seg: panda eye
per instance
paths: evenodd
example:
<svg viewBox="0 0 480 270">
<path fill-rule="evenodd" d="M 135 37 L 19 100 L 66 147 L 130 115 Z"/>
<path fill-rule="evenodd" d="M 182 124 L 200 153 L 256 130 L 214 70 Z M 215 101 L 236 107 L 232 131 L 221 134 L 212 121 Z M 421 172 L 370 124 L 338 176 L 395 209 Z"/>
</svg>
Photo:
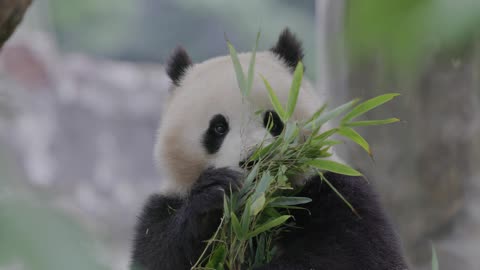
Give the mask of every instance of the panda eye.
<svg viewBox="0 0 480 270">
<path fill-rule="evenodd" d="M 226 133 L 227 129 L 225 126 L 226 125 L 220 124 L 218 125 L 216 125 L 214 129 L 215 131 L 218 135 L 222 135 Z"/>
<path fill-rule="evenodd" d="M 270 132 L 272 136 L 279 136 L 282 132 L 284 128 L 284 124 L 281 120 L 277 113 L 273 111 L 267 111 L 264 116 L 264 127 Z"/>
<path fill-rule="evenodd" d="M 226 118 L 222 114 L 217 114 L 212 117 L 209 124 L 208 128 L 203 135 L 202 142 L 205 149 L 209 154 L 214 154 L 218 152 L 225 138 L 229 131 L 229 125 Z"/>
</svg>

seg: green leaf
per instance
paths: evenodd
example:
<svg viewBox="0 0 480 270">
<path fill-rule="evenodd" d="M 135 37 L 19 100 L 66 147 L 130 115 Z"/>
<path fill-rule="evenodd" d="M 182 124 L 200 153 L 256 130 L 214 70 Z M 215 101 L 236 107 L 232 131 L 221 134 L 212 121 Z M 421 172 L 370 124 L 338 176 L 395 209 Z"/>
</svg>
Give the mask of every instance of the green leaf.
<svg viewBox="0 0 480 270">
<path fill-rule="evenodd" d="M 253 82 L 254 76 L 255 62 L 256 56 L 256 52 L 257 50 L 260 37 L 260 31 L 258 31 L 257 34 L 256 41 L 251 53 L 251 57 L 249 65 L 248 73 L 247 77 L 246 96 L 247 96 L 250 94 Z"/>
<path fill-rule="evenodd" d="M 360 121 L 345 123 L 344 126 L 351 127 L 365 126 L 384 125 L 398 122 L 401 120 L 397 118 L 387 118 L 389 119 L 376 120 Z"/>
<path fill-rule="evenodd" d="M 233 45 L 227 40 L 227 44 L 230 54 L 234 68 L 236 75 L 237 82 L 243 96 L 247 96 L 247 92 L 245 76 L 241 65 L 236 51 Z"/>
<path fill-rule="evenodd" d="M 256 251 L 255 258 L 255 264 L 254 264 L 255 270 L 257 267 L 256 266 L 260 266 L 265 263 L 264 262 L 266 258 L 265 249 L 265 237 L 264 235 L 260 235 L 258 238 Z"/>
<path fill-rule="evenodd" d="M 328 171 L 345 175 L 354 176 L 362 176 L 362 174 L 354 169 L 348 166 L 334 161 L 321 159 L 315 159 L 317 160 L 312 160 L 307 162 L 307 164 L 312 166 L 318 169 Z"/>
<path fill-rule="evenodd" d="M 224 268 L 224 263 L 227 255 L 226 248 L 224 244 L 220 244 L 212 251 L 211 256 L 207 264 L 206 263 L 206 268 L 208 268 L 218 270 L 223 270 Z"/>
<path fill-rule="evenodd" d="M 277 148 L 282 142 L 282 140 L 278 139 L 275 140 L 275 141 L 264 147 L 257 149 L 250 159 L 251 160 L 257 160 L 272 153 L 276 147 Z"/>
<path fill-rule="evenodd" d="M 292 116 L 295 109 L 300 89 L 301 83 L 302 81 L 304 68 L 302 62 L 298 62 L 298 63 L 294 72 L 293 79 L 290 90 L 288 100 L 287 107 L 287 111 L 285 116 L 285 120 L 287 120 Z"/>
<path fill-rule="evenodd" d="M 389 93 L 391 94 L 386 94 L 378 96 L 361 103 L 354 108 L 346 115 L 345 116 L 341 121 L 343 123 L 349 122 L 350 120 L 355 118 L 381 105 L 391 100 L 400 94 L 396 93 Z"/>
<path fill-rule="evenodd" d="M 253 202 L 249 208 L 252 215 L 255 216 L 262 210 L 265 204 L 265 193 L 261 193 L 257 199 Z"/>
<path fill-rule="evenodd" d="M 252 197 L 253 198 L 256 200 L 261 194 L 266 192 L 266 191 L 270 185 L 273 179 L 273 177 L 271 176 L 269 171 L 267 171 L 263 173 L 262 177 L 259 182 Z"/>
<path fill-rule="evenodd" d="M 288 206 L 304 204 L 306 204 L 312 201 L 310 198 L 304 197 L 287 197 L 281 196 L 273 199 L 268 205 L 269 207 Z"/>
<path fill-rule="evenodd" d="M 285 147 L 288 147 L 293 140 L 297 137 L 300 131 L 296 123 L 288 122 L 287 123 L 285 129 L 284 136 L 285 144 L 284 142 Z"/>
<path fill-rule="evenodd" d="M 232 211 L 230 211 L 228 203 L 227 198 L 228 197 L 224 196 L 223 205 L 224 203 L 224 215 L 226 219 L 229 219 L 230 217 L 230 212 Z"/>
<path fill-rule="evenodd" d="M 240 240 L 243 240 L 244 238 L 243 232 L 238 219 L 234 212 L 232 212 L 230 213 L 231 219 L 231 223 L 233 231 Z"/>
<path fill-rule="evenodd" d="M 282 216 L 282 214 L 274 208 L 272 207 L 269 207 L 265 208 L 265 209 L 263 213 L 264 213 L 266 217 L 267 216 L 273 218 L 277 218 L 281 216 Z"/>
<path fill-rule="evenodd" d="M 315 112 L 308 121 L 306 121 L 307 124 L 313 121 L 319 117 L 324 111 L 327 107 L 327 104 L 323 104 L 325 105 L 321 105 L 323 106 Z"/>
<path fill-rule="evenodd" d="M 320 142 L 325 140 L 333 135 L 338 132 L 338 129 L 336 128 L 325 131 L 317 136 L 315 136 L 312 140 L 315 142 Z"/>
<path fill-rule="evenodd" d="M 243 211 L 241 219 L 241 223 L 242 235 L 246 235 L 249 230 L 249 228 L 251 220 L 251 200 L 247 200 L 247 201 L 244 208 L 243 206 Z"/>
<path fill-rule="evenodd" d="M 266 79 L 266 78 L 261 75 L 260 75 L 264 83 L 269 95 L 270 100 L 276 112 L 282 120 L 282 121 L 286 122 L 286 114 L 279 100 L 274 91 Z"/>
<path fill-rule="evenodd" d="M 343 124 L 344 126 L 349 127 L 356 127 L 373 126 L 377 126 L 390 124 L 399 122 L 401 120 L 397 118 L 387 118 L 389 119 L 375 120 L 361 121 L 351 122 Z"/>
<path fill-rule="evenodd" d="M 339 134 L 351 140 L 360 146 L 371 156 L 372 156 L 372 153 L 369 145 L 367 141 L 359 134 L 354 130 L 351 128 L 345 127 L 339 129 L 338 134 Z"/>
<path fill-rule="evenodd" d="M 261 163 L 259 162 L 258 161 L 249 173 L 245 180 L 243 184 L 242 190 L 238 193 L 242 195 L 243 195 L 247 193 L 249 190 L 254 180 L 257 176 L 259 169 Z"/>
<path fill-rule="evenodd" d="M 439 270 L 439 266 L 438 259 L 437 255 L 436 250 L 433 244 L 432 245 L 432 270 Z"/>
<path fill-rule="evenodd" d="M 324 124 L 328 121 L 338 116 L 352 107 L 358 102 L 358 99 L 355 99 L 336 108 L 332 110 L 325 113 L 320 114 L 318 118 L 315 119 L 309 123 L 305 126 L 308 129 L 310 129 L 322 126 Z"/>
<path fill-rule="evenodd" d="M 277 218 L 271 220 L 261 225 L 257 226 L 257 227 L 254 231 L 250 232 L 247 236 L 247 238 L 250 238 L 258 235 L 259 234 L 278 226 L 279 226 L 286 222 L 292 216 L 288 215 L 284 215 Z"/>
</svg>

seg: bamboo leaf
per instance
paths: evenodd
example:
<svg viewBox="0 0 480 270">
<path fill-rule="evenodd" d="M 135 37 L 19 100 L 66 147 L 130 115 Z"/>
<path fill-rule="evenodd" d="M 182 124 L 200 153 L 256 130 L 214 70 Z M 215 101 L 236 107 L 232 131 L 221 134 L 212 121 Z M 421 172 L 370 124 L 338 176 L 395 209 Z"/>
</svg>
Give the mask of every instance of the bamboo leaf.
<svg viewBox="0 0 480 270">
<path fill-rule="evenodd" d="M 332 110 L 325 113 L 321 114 L 315 119 L 309 123 L 305 126 L 306 128 L 310 129 L 322 126 L 324 124 L 328 121 L 338 116 L 354 106 L 358 101 L 358 99 L 355 99 L 336 108 Z"/>
<path fill-rule="evenodd" d="M 250 94 L 252 87 L 254 77 L 254 73 L 256 56 L 256 52 L 257 50 L 260 37 L 260 30 L 259 32 L 258 30 L 256 39 L 255 44 L 252 50 L 251 55 L 247 77 L 246 94 L 247 97 Z"/>
<path fill-rule="evenodd" d="M 320 142 L 325 140 L 333 135 L 339 131 L 337 130 L 339 129 L 335 128 L 326 131 L 316 136 L 312 139 L 315 142 Z"/>
<path fill-rule="evenodd" d="M 323 174 L 319 173 L 321 174 L 319 174 L 323 182 L 324 181 L 332 190 L 338 197 L 348 206 L 355 215 L 359 216 L 357 212 L 353 206 L 348 201 L 331 183 L 325 178 Z"/>
<path fill-rule="evenodd" d="M 264 235 L 260 235 L 258 238 L 256 251 L 255 258 L 255 262 L 254 264 L 255 270 L 259 265 L 260 266 L 262 265 L 266 258 L 265 249 L 265 237 Z"/>
<path fill-rule="evenodd" d="M 247 92 L 245 75 L 244 73 L 241 65 L 236 51 L 233 45 L 227 39 L 227 44 L 230 54 L 234 68 L 236 75 L 237 82 L 243 96 L 247 96 Z"/>
<path fill-rule="evenodd" d="M 211 254 L 212 254 L 206 266 L 206 268 L 208 268 L 218 270 L 223 270 L 224 268 L 224 262 L 227 254 L 225 245 L 224 244 L 220 244 L 213 250 Z"/>
<path fill-rule="evenodd" d="M 295 124 L 297 123 L 287 122 L 286 125 L 284 134 L 285 146 L 289 146 L 289 142 L 290 144 L 297 136 L 298 138 L 299 131 L 300 133 L 298 126 Z"/>
<path fill-rule="evenodd" d="M 287 197 L 281 196 L 273 199 L 268 205 L 269 207 L 288 206 L 298 205 L 302 204 L 306 204 L 312 201 L 310 198 L 304 197 Z"/>
<path fill-rule="evenodd" d="M 389 119 L 375 120 L 360 121 L 345 123 L 344 126 L 350 127 L 367 126 L 382 125 L 394 123 L 401 121 L 397 118 L 387 118 Z"/>
<path fill-rule="evenodd" d="M 307 122 L 306 120 L 306 124 L 308 124 L 308 123 L 312 122 L 320 116 L 320 114 L 322 114 L 327 107 L 327 104 L 325 104 L 313 114 Z"/>
<path fill-rule="evenodd" d="M 282 121 L 286 122 L 286 114 L 279 100 L 274 91 L 266 79 L 266 78 L 261 75 L 260 75 L 264 83 L 269 95 L 270 100 L 275 110 L 279 116 L 282 120 Z"/>
<path fill-rule="evenodd" d="M 265 204 L 265 193 L 261 193 L 257 199 L 253 202 L 249 208 L 250 208 L 250 213 L 254 216 L 256 216 L 263 208 Z"/>
<path fill-rule="evenodd" d="M 269 230 L 273 228 L 281 225 L 287 221 L 287 220 L 292 217 L 289 215 L 284 215 L 277 218 L 271 220 L 261 225 L 257 226 L 257 228 L 253 231 L 248 234 L 247 237 L 248 238 L 254 237 L 261 233 L 262 233 Z"/>
<path fill-rule="evenodd" d="M 240 223 L 237 217 L 234 212 L 232 212 L 230 213 L 231 219 L 231 223 L 233 231 L 240 240 L 242 240 L 244 239 L 243 234 L 243 232 L 241 228 Z"/>
<path fill-rule="evenodd" d="M 273 152 L 275 148 L 276 148 L 280 145 L 282 141 L 278 139 L 272 143 L 262 148 L 256 150 L 255 152 L 250 159 L 251 160 L 257 160 L 261 158 L 262 158 L 268 154 Z"/>
<path fill-rule="evenodd" d="M 251 220 L 251 201 L 249 200 L 247 200 L 245 207 L 244 206 L 243 211 L 241 219 L 241 223 L 242 235 L 246 235 L 249 230 L 249 228 Z"/>
<path fill-rule="evenodd" d="M 281 216 L 282 216 L 282 214 L 274 208 L 272 207 L 269 207 L 265 208 L 265 209 L 263 213 L 267 216 L 273 218 L 277 218 Z"/>
<path fill-rule="evenodd" d="M 339 134 L 351 140 L 360 146 L 371 156 L 372 156 L 372 153 L 369 145 L 367 141 L 359 134 L 354 130 L 351 128 L 346 127 L 344 128 L 339 129 L 338 134 Z"/>
<path fill-rule="evenodd" d="M 228 197 L 224 196 L 223 205 L 224 203 L 224 215 L 226 219 L 229 219 L 230 217 L 230 212 L 232 211 L 230 211 L 228 203 L 227 198 Z"/>
<path fill-rule="evenodd" d="M 285 118 L 287 118 L 284 120 L 287 120 L 292 116 L 295 109 L 300 89 L 303 76 L 303 72 L 304 68 L 302 63 L 301 61 L 297 64 L 296 68 L 294 72 L 293 79 L 290 90 L 287 105 L 287 110 Z"/>
<path fill-rule="evenodd" d="M 267 190 L 271 183 L 273 179 L 273 177 L 271 176 L 269 171 L 263 173 L 262 177 L 259 182 L 252 197 L 253 198 L 256 200 L 259 196 Z"/>
<path fill-rule="evenodd" d="M 346 115 L 345 116 L 341 121 L 343 123 L 349 122 L 350 120 L 355 118 L 381 105 L 391 100 L 400 94 L 396 93 L 389 93 L 391 94 L 386 94 L 378 96 L 361 103 L 354 108 Z"/>
<path fill-rule="evenodd" d="M 260 162 L 257 162 L 250 172 L 249 173 L 244 182 L 243 185 L 242 190 L 238 193 L 242 195 L 243 195 L 248 192 L 248 191 L 254 180 L 257 176 L 259 170 Z"/>
<path fill-rule="evenodd" d="M 354 169 L 348 166 L 334 161 L 321 159 L 315 159 L 317 160 L 312 160 L 307 162 L 307 164 L 321 170 L 328 171 L 345 175 L 354 176 L 362 176 L 362 174 Z"/>
</svg>

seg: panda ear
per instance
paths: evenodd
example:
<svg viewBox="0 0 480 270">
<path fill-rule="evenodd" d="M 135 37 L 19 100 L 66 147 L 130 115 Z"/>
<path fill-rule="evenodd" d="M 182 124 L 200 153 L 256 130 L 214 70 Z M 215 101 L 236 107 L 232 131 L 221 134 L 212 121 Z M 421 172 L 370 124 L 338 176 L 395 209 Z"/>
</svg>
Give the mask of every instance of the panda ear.
<svg viewBox="0 0 480 270">
<path fill-rule="evenodd" d="M 292 32 L 286 27 L 281 33 L 275 46 L 271 48 L 271 51 L 278 57 L 283 60 L 288 67 L 293 71 L 294 71 L 298 63 L 298 62 L 302 60 L 304 55 L 303 50 L 302 44 Z"/>
<path fill-rule="evenodd" d="M 173 84 L 177 86 L 179 85 L 181 80 L 184 76 L 188 68 L 193 65 L 189 55 L 183 47 L 177 46 L 167 62 L 166 67 L 166 71 Z"/>
</svg>

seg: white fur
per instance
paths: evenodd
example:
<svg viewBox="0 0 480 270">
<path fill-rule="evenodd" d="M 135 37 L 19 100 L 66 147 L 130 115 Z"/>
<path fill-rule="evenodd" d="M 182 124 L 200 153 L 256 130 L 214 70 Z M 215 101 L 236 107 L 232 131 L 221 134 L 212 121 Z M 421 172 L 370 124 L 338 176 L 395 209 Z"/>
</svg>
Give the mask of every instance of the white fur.
<svg viewBox="0 0 480 270">
<path fill-rule="evenodd" d="M 238 86 L 230 56 L 217 57 L 195 65 L 188 69 L 179 86 L 175 88 L 169 101 L 159 130 L 154 154 L 158 165 L 166 174 L 163 191 L 185 194 L 204 169 L 209 166 L 238 168 L 239 162 L 247 157 L 250 150 L 264 139 L 271 137 L 263 126 L 263 117 L 254 113 L 259 110 L 273 109 L 270 102 L 266 88 L 258 74 L 262 75 L 268 80 L 282 104 L 286 104 L 293 75 L 286 65 L 272 53 L 267 51 L 256 54 L 255 76 L 250 96 L 244 101 Z M 222 114 L 227 118 L 230 129 L 219 151 L 213 155 L 208 155 L 202 144 L 202 136 L 207 129 L 211 118 L 217 114 Z M 296 109 L 293 118 L 299 120 L 305 119 L 311 116 L 325 101 L 314 93 L 309 83 L 304 79 L 300 92 Z M 240 62 L 244 70 L 248 70 L 251 53 L 238 54 Z"/>
</svg>

